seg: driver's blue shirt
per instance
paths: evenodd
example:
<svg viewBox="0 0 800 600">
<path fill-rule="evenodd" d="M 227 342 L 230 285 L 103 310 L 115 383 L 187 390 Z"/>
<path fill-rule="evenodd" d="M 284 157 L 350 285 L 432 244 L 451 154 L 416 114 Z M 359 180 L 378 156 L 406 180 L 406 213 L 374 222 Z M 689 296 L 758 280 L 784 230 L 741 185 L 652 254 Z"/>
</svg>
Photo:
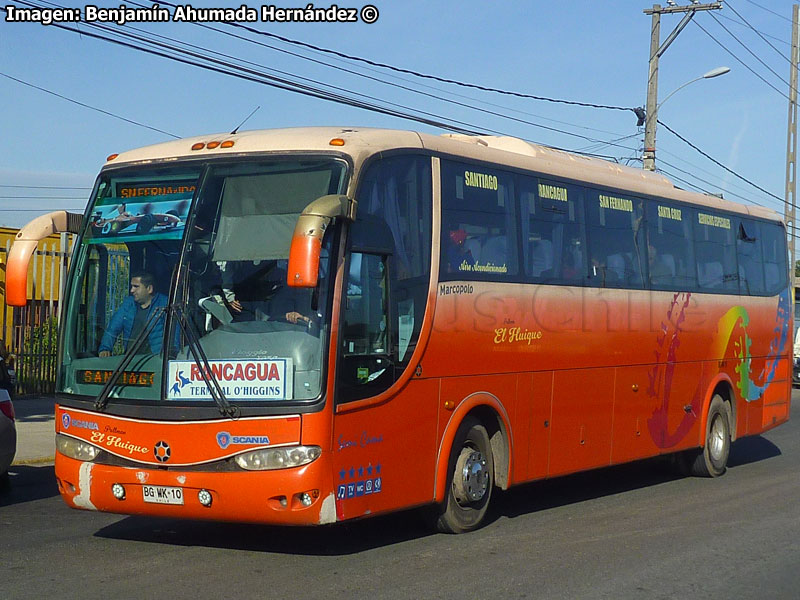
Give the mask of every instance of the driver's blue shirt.
<svg viewBox="0 0 800 600">
<path fill-rule="evenodd" d="M 122 333 L 122 343 L 126 349 L 131 339 L 131 335 L 137 311 L 141 310 L 132 296 L 128 296 L 113 315 L 100 343 L 99 351 L 112 351 L 116 338 Z M 148 338 L 150 349 L 153 353 L 160 354 L 163 344 L 164 316 L 163 314 L 157 318 Z M 161 293 L 155 293 L 147 310 L 147 319 L 149 319 L 153 311 L 167 306 L 168 301 L 167 296 Z"/>
</svg>

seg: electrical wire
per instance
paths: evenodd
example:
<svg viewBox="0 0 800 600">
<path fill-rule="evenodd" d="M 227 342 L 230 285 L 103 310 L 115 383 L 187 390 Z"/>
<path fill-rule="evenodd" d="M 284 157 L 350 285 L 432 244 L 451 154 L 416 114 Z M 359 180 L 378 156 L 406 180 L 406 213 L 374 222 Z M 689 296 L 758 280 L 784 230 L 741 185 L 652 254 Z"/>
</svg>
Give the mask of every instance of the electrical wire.
<svg viewBox="0 0 800 600">
<path fill-rule="evenodd" d="M 696 25 L 709 37 L 738 62 L 763 82 L 789 101 L 789 97 L 765 79 L 749 66 L 745 63 L 717 39 L 696 20 L 691 21 Z"/>
<path fill-rule="evenodd" d="M 548 128 L 540 124 L 523 119 L 512 117 L 507 114 L 480 108 L 474 105 L 446 98 L 439 95 L 422 91 L 408 86 L 395 83 L 376 77 L 371 76 L 348 68 L 342 67 L 256 40 L 201 23 L 194 22 L 193 25 L 227 36 L 263 47 L 320 65 L 386 85 L 394 87 L 443 102 L 449 103 L 520 123 L 529 125 L 568 135 L 576 135 L 569 132 L 555 128 Z M 423 86 L 434 90 L 440 94 L 445 93 L 505 110 L 527 115 L 580 129 L 602 132 L 617 136 L 621 134 L 578 125 L 525 112 L 449 92 L 429 86 Z M 203 47 L 182 42 L 165 36 L 147 32 L 151 35 L 174 42 L 181 43 L 196 49 L 200 48 L 228 58 L 235 58 Z M 301 79 L 309 79 L 282 71 L 274 70 L 279 73 L 287 76 L 292 75 Z M 130 2 L 134 6 L 146 7 L 142 3 Z M 126 28 L 142 32 L 144 31 L 127 25 Z M 241 61 L 249 64 L 264 67 L 248 61 Z M 229 23 L 232 27 L 238 24 Z M 591 138 L 585 137 L 582 139 L 591 140 Z"/>
<path fill-rule="evenodd" d="M 788 58 L 772 44 L 764 37 L 761 32 L 756 29 L 728 2 L 727 6 L 754 32 L 780 56 L 787 62 L 791 65 L 792 61 Z M 787 44 L 791 46 L 791 42 Z"/>
<path fill-rule="evenodd" d="M 522 98 L 600 109 L 628 111 L 637 111 L 632 107 L 624 107 L 558 99 L 489 87 L 440 77 L 411 70 L 336 51 L 264 31 L 239 23 L 228 23 L 228 25 L 241 28 L 255 34 L 270 37 L 294 45 L 303 47 L 349 60 L 422 78 L 474 89 Z M 166 0 L 159 3 L 175 8 L 178 6 Z"/>
<path fill-rule="evenodd" d="M 710 15 L 717 23 L 721 27 L 732 37 L 754 58 L 763 66 L 779 79 L 784 84 L 791 89 L 791 84 L 781 76 L 759 57 L 745 44 L 722 23 L 719 20 L 712 12 Z"/>
<path fill-rule="evenodd" d="M 53 23 L 52 27 L 72 32 L 86 37 L 90 37 L 192 66 L 285 90 L 316 98 L 348 105 L 395 117 L 404 118 L 454 132 L 475 135 L 488 131 L 495 133 L 500 133 L 456 120 L 445 122 L 443 117 L 429 113 L 435 118 L 430 118 L 405 112 L 358 100 L 343 94 L 335 94 L 296 82 L 272 76 L 207 57 L 195 57 L 213 64 L 206 64 L 169 54 L 162 51 L 145 47 L 89 31 L 85 31 L 60 23 Z M 171 49 L 175 52 L 191 55 L 196 54 L 183 50 Z M 19 2 L 24 5 L 40 8 L 37 4 L 26 2 Z M 151 45 L 164 46 L 156 42 L 145 42 Z M 91 24 L 98 29 L 102 29 L 103 25 Z M 6 10 L 0 6 L 0 10 Z M 418 112 L 425 114 L 423 110 Z M 467 128 L 461 126 L 466 124 Z"/>
<path fill-rule="evenodd" d="M 244 71 L 251 74 L 270 79 L 276 79 L 286 84 L 299 86 L 305 89 L 313 89 L 319 92 L 319 88 L 315 88 L 283 78 L 278 78 L 231 63 L 230 59 L 252 64 L 230 56 L 203 48 L 200 48 L 204 51 L 219 55 L 230 60 L 226 61 L 222 61 L 191 51 L 136 35 L 128 31 L 134 29 L 129 26 L 123 29 L 117 30 L 106 25 L 90 24 L 94 28 L 104 31 L 112 35 L 120 35 L 135 40 L 140 43 L 146 44 L 190 56 L 195 59 L 203 60 L 228 67 Z M 573 133 L 527 121 L 522 121 L 527 124 L 543 129 L 580 138 L 595 143 L 609 144 L 614 145 L 614 142 L 606 142 L 578 134 Z M 478 133 L 477 126 L 461 121 L 453 121 L 451 118 L 451 123 L 454 122 L 460 125 L 466 125 L 472 128 L 471 130 L 466 130 L 461 127 L 454 128 L 452 125 L 445 125 L 443 128 L 470 134 L 474 134 Z M 411 108 L 391 102 L 386 102 L 403 110 L 416 110 L 418 113 L 439 119 L 445 118 L 429 112 Z M 329 87 L 343 92 L 344 90 L 318 81 L 302 78 L 315 84 Z M 123 44 L 133 48 L 152 53 L 154 52 L 159 53 L 139 46 L 132 46 L 128 44 Z M 110 39 L 87 33 L 86 35 L 94 36 L 107 41 L 111 41 L 115 43 L 122 43 L 117 40 Z M 385 101 L 374 97 L 356 93 L 356 94 L 378 102 Z M 485 131 L 502 135 L 509 135 L 499 131 L 484 128 Z M 419 120 L 408 116 L 408 113 L 401 115 L 395 112 L 394 115 L 415 120 Z M 64 29 L 75 31 L 72 28 L 59 24 L 53 24 Z M 177 43 L 183 43 L 164 36 L 156 36 Z M 492 113 L 497 115 L 516 120 L 521 121 L 521 120 L 498 113 Z M 20 3 L 30 6 L 36 6 L 35 4 L 24 1 Z M 428 118 L 422 121 L 432 125 Z M 174 56 L 164 55 L 166 57 L 177 60 Z M 183 44 L 190 47 L 198 48 L 199 47 L 188 44 Z M 340 98 L 347 98 L 344 95 L 336 94 Z M 204 66 L 196 63 L 188 62 L 196 66 Z M 59 6 L 48 2 L 44 3 L 53 6 Z M 436 123 L 437 126 L 442 127 L 443 123 Z M 625 149 L 631 149 L 624 146 L 619 146 Z M 359 107 L 366 108 L 363 104 Z M 378 112 L 385 112 L 383 109 Z"/>
<path fill-rule="evenodd" d="M 790 19 L 784 16 L 755 2 L 752 0 L 745 0 L 747 1 L 755 6 L 772 14 L 790 22 L 792 22 L 792 19 Z"/>
<path fill-rule="evenodd" d="M 728 16 L 720 13 L 717 17 L 728 21 L 736 24 L 742 27 L 748 27 L 752 29 L 757 33 L 781 43 L 791 47 L 791 43 L 783 39 L 754 28 L 749 24 Z M 784 55 L 778 51 L 781 56 Z"/>
<path fill-rule="evenodd" d="M 613 142 L 604 141 L 527 120 L 514 117 L 498 112 L 480 108 L 472 105 L 449 99 L 440 97 L 404 86 L 400 86 L 374 78 L 368 77 L 373 80 L 395 86 L 440 101 L 449 103 L 523 124 L 561 134 L 575 137 L 598 144 L 602 147 L 609 145 L 615 145 L 624 149 L 631 149 L 624 146 L 619 146 Z M 331 88 L 341 92 L 346 91 L 339 87 L 284 71 L 266 67 L 260 64 L 245 60 L 200 46 L 190 44 L 165 36 L 149 34 L 175 44 L 180 44 L 196 50 L 201 50 L 231 60 L 268 70 L 286 77 L 291 77 L 315 84 Z M 122 33 L 139 41 L 153 44 L 148 39 L 137 36 L 132 36 L 107 26 L 101 26 L 101 28 L 112 33 Z M 352 93 L 371 100 L 386 102 L 394 106 L 411 110 L 407 107 L 390 102 L 382 99 L 348 90 Z M 150 33 L 127 25 L 125 30 L 131 30 L 143 33 Z M 164 47 L 179 51 L 175 46 L 164 45 Z M 631 136 L 622 136 L 622 140 Z M 430 115 L 433 113 L 422 113 Z M 347 70 L 351 73 L 355 72 Z"/>
<path fill-rule="evenodd" d="M 664 160 L 660 158 L 659 162 L 664 164 L 671 168 L 691 177 L 705 184 L 713 187 L 730 196 L 732 196 L 748 203 L 752 203 L 771 210 L 776 210 L 765 205 L 750 197 L 742 196 L 723 187 L 713 183 Z M 678 177 L 673 174 L 669 174 L 669 176 L 690 186 L 708 195 L 713 195 L 713 193 L 707 190 Z M 664 169 L 658 168 L 659 171 L 666 173 Z"/>
<path fill-rule="evenodd" d="M 712 177 L 717 177 L 718 175 L 702 167 L 694 162 L 690 162 L 679 155 L 661 148 L 658 151 L 659 155 L 665 154 L 679 161 L 689 165 L 694 169 Z M 726 181 L 726 185 L 749 195 L 751 188 L 747 187 L 738 184 L 738 180 Z M 728 189 L 719 187 L 724 191 L 732 195 L 749 201 L 750 196 L 742 196 Z M 689 172 L 681 169 L 674 165 L 671 166 L 687 174 L 692 174 Z M 659 162 L 664 162 L 667 164 L 663 159 L 659 159 Z"/>
<path fill-rule="evenodd" d="M 715 164 L 731 174 L 759 190 L 768 196 L 777 200 L 783 203 L 784 199 L 781 198 L 758 185 L 729 168 L 719 161 L 712 157 L 660 120 L 657 120 L 657 123 L 662 126 L 679 139 L 688 145 L 693 149 Z"/>
<path fill-rule="evenodd" d="M 176 139 L 180 137 L 171 133 L 127 118 L 73 99 L 53 91 L 22 80 L 2 72 L 0 72 L 0 75 L 23 85 L 36 89 L 85 108 L 96 111 L 120 120 L 170 136 Z M 7 13 L 4 8 L 0 7 L 0 9 Z"/>
</svg>

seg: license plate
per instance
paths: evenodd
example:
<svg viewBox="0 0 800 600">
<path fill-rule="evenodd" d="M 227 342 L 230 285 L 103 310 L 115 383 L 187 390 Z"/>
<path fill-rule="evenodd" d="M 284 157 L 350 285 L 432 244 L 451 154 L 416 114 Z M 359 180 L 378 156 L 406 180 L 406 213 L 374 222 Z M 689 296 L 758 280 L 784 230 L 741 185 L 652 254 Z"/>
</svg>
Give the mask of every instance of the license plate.
<svg viewBox="0 0 800 600">
<path fill-rule="evenodd" d="M 182 488 L 178 487 L 143 485 L 143 501 L 150 503 L 178 505 L 183 505 L 184 501 Z"/>
</svg>

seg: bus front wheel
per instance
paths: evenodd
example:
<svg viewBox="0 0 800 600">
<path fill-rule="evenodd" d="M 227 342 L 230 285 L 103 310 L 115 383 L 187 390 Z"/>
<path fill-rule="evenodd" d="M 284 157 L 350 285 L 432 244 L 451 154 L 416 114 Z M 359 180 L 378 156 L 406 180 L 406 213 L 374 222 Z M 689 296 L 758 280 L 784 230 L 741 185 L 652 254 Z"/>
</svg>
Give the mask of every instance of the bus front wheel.
<svg viewBox="0 0 800 600">
<path fill-rule="evenodd" d="M 460 533 L 474 530 L 481 525 L 488 508 L 494 481 L 494 470 L 492 450 L 489 436 L 484 426 L 476 418 L 468 417 L 461 425 L 456 435 L 449 460 L 448 491 L 436 524 L 438 530 L 447 533 Z"/>
<path fill-rule="evenodd" d="M 731 434 L 730 413 L 725 402 L 720 395 L 715 395 L 710 403 L 706 427 L 705 444 L 703 448 L 695 452 L 689 463 L 689 470 L 692 475 L 703 477 L 718 477 L 725 473 L 731 446 Z"/>
</svg>

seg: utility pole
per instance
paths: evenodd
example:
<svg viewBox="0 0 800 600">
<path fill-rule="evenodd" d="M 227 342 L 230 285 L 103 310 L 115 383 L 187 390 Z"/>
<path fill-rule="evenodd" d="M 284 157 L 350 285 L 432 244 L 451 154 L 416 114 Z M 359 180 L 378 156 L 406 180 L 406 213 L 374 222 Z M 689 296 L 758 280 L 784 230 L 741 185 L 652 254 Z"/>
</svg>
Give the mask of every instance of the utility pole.
<svg viewBox="0 0 800 600">
<path fill-rule="evenodd" d="M 785 197 L 785 219 L 788 235 L 789 254 L 791 258 L 790 280 L 793 294 L 796 282 L 795 273 L 796 266 L 795 243 L 795 237 L 797 233 L 795 227 L 796 193 L 796 162 L 797 140 L 797 95 L 798 73 L 798 14 L 800 7 L 795 3 L 793 10 L 792 40 L 790 62 L 791 62 L 788 123 L 787 132 L 787 155 Z"/>
<path fill-rule="evenodd" d="M 698 11 L 722 9 L 722 1 L 703 4 L 692 4 L 685 6 L 672 5 L 665 7 L 655 3 L 651 9 L 646 9 L 642 12 L 652 15 L 652 23 L 646 110 L 643 169 L 655 171 L 655 149 L 658 99 L 657 95 L 658 81 L 658 61 L 660 57 Z M 684 17 L 664 42 L 660 45 L 660 18 L 662 14 L 671 14 L 673 13 L 685 13 Z"/>
</svg>

